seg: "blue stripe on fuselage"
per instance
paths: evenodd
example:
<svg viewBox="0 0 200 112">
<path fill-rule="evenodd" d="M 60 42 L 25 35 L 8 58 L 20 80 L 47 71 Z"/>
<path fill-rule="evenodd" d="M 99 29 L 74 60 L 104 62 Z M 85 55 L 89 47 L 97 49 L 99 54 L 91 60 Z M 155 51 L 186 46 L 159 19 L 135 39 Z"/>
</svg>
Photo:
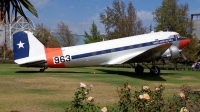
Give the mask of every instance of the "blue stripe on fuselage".
<svg viewBox="0 0 200 112">
<path fill-rule="evenodd" d="M 80 54 L 72 56 L 70 57 L 73 59 L 78 59 L 92 56 L 101 55 L 107 53 L 117 52 L 133 49 L 138 48 L 145 47 L 153 45 L 162 44 L 176 41 L 176 39 L 174 38 L 170 38 L 168 39 L 160 40 L 149 42 L 143 43 L 132 45 L 120 47 L 111 49 L 109 49 L 98 51 L 88 53 Z M 179 37 L 178 40 L 180 39 Z"/>
</svg>

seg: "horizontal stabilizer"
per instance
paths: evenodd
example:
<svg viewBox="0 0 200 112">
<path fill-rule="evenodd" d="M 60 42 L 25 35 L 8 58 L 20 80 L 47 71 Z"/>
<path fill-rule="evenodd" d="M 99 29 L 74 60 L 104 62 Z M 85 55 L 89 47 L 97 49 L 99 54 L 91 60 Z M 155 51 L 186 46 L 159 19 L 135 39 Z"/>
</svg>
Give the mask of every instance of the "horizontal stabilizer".
<svg viewBox="0 0 200 112">
<path fill-rule="evenodd" d="M 44 65 L 46 62 L 46 60 L 39 60 L 37 61 L 28 62 L 21 64 L 19 64 L 19 66 L 24 67 L 32 67 L 40 65 Z"/>
</svg>

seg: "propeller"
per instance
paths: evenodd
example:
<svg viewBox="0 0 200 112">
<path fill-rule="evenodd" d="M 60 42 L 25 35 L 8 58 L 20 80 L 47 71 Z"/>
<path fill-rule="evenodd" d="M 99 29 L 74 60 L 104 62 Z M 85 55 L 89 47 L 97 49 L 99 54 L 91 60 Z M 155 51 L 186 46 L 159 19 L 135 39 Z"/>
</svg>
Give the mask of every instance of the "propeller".
<svg viewBox="0 0 200 112">
<path fill-rule="evenodd" d="M 179 53 L 181 57 L 185 60 L 187 59 L 185 55 L 181 52 L 183 50 L 180 50 Z"/>
<path fill-rule="evenodd" d="M 180 56 L 185 60 L 187 60 L 187 59 L 183 53 L 181 52 L 179 52 Z"/>
<path fill-rule="evenodd" d="M 180 51 L 179 49 L 179 54 L 185 61 L 187 59 L 185 55 L 182 53 L 182 49 L 187 46 L 190 42 L 191 41 L 187 38 L 183 38 L 179 40 L 179 47 Z"/>
</svg>

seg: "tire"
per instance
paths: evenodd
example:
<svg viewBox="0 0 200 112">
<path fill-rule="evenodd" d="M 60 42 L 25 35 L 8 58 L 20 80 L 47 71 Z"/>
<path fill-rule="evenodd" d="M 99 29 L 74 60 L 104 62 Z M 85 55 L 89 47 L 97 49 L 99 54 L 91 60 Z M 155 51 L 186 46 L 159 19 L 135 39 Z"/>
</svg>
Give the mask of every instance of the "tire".
<svg viewBox="0 0 200 112">
<path fill-rule="evenodd" d="M 144 68 L 142 66 L 138 65 L 135 67 L 135 73 L 138 74 L 143 74 L 144 72 Z"/>
<path fill-rule="evenodd" d="M 160 74 L 160 68 L 157 66 L 153 66 L 152 68 L 151 66 L 150 73 L 151 74 L 155 76 L 159 76 Z"/>
<path fill-rule="evenodd" d="M 38 71 L 43 72 L 44 72 L 44 69 L 41 69 Z"/>
</svg>

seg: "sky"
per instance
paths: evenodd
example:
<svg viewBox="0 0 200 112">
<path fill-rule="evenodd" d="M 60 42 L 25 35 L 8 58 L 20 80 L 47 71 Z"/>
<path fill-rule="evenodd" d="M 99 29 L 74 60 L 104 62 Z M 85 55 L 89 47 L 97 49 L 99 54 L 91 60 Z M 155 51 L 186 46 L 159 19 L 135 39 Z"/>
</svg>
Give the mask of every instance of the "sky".
<svg viewBox="0 0 200 112">
<path fill-rule="evenodd" d="M 32 20 L 34 24 L 39 24 L 43 23 L 44 25 L 52 30 L 54 30 L 59 22 L 62 21 L 67 24 L 69 28 L 73 34 L 82 35 L 84 35 L 84 31 L 88 32 L 89 34 L 92 24 L 93 20 L 97 26 L 97 27 L 101 34 L 105 34 L 105 30 L 104 26 L 100 21 L 100 16 L 99 18 L 100 13 L 105 13 L 106 6 L 111 7 L 112 9 L 112 4 L 113 0 L 29 0 L 34 6 L 36 9 L 39 17 L 37 18 L 32 15 L 29 11 L 25 10 L 25 14 Z M 150 24 L 154 24 L 152 12 L 154 12 L 156 8 L 160 7 L 162 2 L 162 0 L 123 0 L 126 4 L 127 6 L 130 1 L 131 1 L 137 12 L 138 17 L 143 21 L 144 26 L 149 27 Z M 187 3 L 189 6 L 189 13 L 192 14 L 196 13 L 200 13 L 200 0 L 179 0 L 178 4 L 183 4 Z"/>
</svg>

